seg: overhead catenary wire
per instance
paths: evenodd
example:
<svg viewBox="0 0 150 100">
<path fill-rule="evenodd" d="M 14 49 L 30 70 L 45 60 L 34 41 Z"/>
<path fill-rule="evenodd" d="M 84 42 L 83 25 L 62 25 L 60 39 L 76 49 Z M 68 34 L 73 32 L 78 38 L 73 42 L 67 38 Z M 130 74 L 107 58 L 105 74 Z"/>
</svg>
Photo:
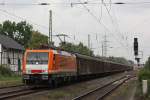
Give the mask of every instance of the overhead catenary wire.
<svg viewBox="0 0 150 100">
<path fill-rule="evenodd" d="M 41 25 L 27 19 L 16 15 L 5 10 L 1 9 L 0 10 L 0 11 L 5 13 L 16 18 L 26 21 L 28 21 L 33 24 L 37 26 L 41 27 L 45 29 L 48 29 L 48 27 Z M 54 34 L 53 36 L 55 36 Z"/>
<path fill-rule="evenodd" d="M 9 12 L 6 10 L 0 9 L 0 12 L 3 12 L 9 15 L 22 20 L 24 21 L 28 21 L 30 23 L 42 28 L 48 30 L 49 28 L 49 27 L 36 23 L 25 18 L 17 15 L 13 13 Z M 55 36 L 54 34 L 53 36 Z"/>
<path fill-rule="evenodd" d="M 88 12 L 97 22 L 101 25 L 108 31 L 110 31 L 101 21 L 101 20 L 94 15 L 86 5 L 82 4 L 82 5 Z M 82 2 L 80 0 L 77 1 Z"/>
<path fill-rule="evenodd" d="M 16 18 L 26 21 L 28 21 L 33 24 L 37 26 L 41 27 L 48 30 L 49 28 L 43 25 L 39 24 L 36 23 L 25 18 L 14 14 L 14 13 L 9 12 L 6 10 L 0 9 L 0 11 L 5 13 Z M 55 34 L 52 36 L 56 36 L 57 37 Z M 80 42 L 79 40 L 78 42 Z M 69 36 L 69 38 L 70 38 L 70 37 Z M 76 39 L 76 41 L 77 41 L 77 40 Z"/>
<path fill-rule="evenodd" d="M 107 7 L 105 2 L 103 1 L 105 0 L 101 0 L 106 9 L 107 12 L 112 22 L 112 24 L 115 24 L 111 14 L 110 15 L 110 11 Z M 124 41 L 124 36 L 122 35 L 118 26 L 118 23 L 116 21 L 117 26 L 116 27 L 116 31 L 119 31 L 117 32 L 118 36 L 119 36 L 119 34 Z M 125 41 L 127 45 L 127 46 L 124 46 L 129 49 L 128 47 L 128 45 L 127 41 Z M 111 2 L 111 1 L 110 0 L 110 2 Z"/>
<path fill-rule="evenodd" d="M 1 9 L 0 10 L 0 11 L 4 12 L 10 15 L 18 18 L 23 20 L 27 20 L 27 19 L 16 15 L 5 10 Z M 100 20 L 92 13 L 91 13 L 89 9 L 84 5 L 84 6 L 92 16 L 104 26 L 106 30 L 108 30 L 106 26 L 100 22 L 102 20 Z M 30 22 L 36 25 L 47 29 L 48 27 L 41 25 L 38 24 L 34 22 L 32 22 L 28 20 Z M 37 5 L 42 4 L 40 5 L 46 5 L 50 3 L 40 3 Z M 79 3 L 83 5 L 83 4 L 87 4 L 85 3 L 81 3 L 81 2 Z M 0 3 L 4 5 L 6 4 L 4 3 Z M 37 4 L 30 4 L 32 5 L 36 5 Z"/>
<path fill-rule="evenodd" d="M 27 21 L 37 26 L 39 26 L 45 29 L 47 29 L 49 28 L 43 25 L 39 24 L 38 24 L 23 17 L 15 15 L 16 14 L 6 11 L 8 10 L 0 9 L 0 11 L 5 13 L 9 15 L 22 20 Z"/>
<path fill-rule="evenodd" d="M 100 21 L 102 20 L 96 17 L 98 16 L 96 16 L 90 11 L 91 10 L 84 5 L 89 4 L 97 4 L 95 3 L 88 3 L 82 2 L 84 3 L 80 2 L 78 3 L 73 3 L 76 4 L 81 4 L 85 6 L 84 8 L 86 8 L 89 13 L 102 25 L 105 29 L 111 33 L 109 29 Z M 43 3 L 42 5 L 47 5 Z M 34 4 L 32 5 L 37 5 L 35 4 Z M 37 24 L 35 23 L 34 23 L 35 25 Z M 38 24 L 37 26 L 39 26 Z M 99 2 L 99 4 L 100 4 L 100 3 Z M 18 5 L 19 5 L 19 4 L 18 3 Z M 50 5 L 50 4 L 49 3 L 49 5 Z M 7 12 L 8 12 L 8 11 L 7 10 Z M 102 18 L 102 17 L 101 16 L 101 18 Z M 21 17 L 21 19 L 22 19 L 22 18 Z M 23 19 L 24 21 L 24 18 Z M 25 20 L 26 20 L 26 19 L 25 18 Z M 41 28 L 41 25 L 40 26 Z M 42 25 L 42 27 L 43 27 L 43 26 Z M 45 26 L 44 25 L 44 27 L 45 27 Z M 47 28 L 48 28 L 48 27 L 47 26 Z"/>
<path fill-rule="evenodd" d="M 111 14 L 110 15 L 110 11 L 107 7 L 106 2 L 105 4 L 104 0 L 101 0 L 102 4 L 104 5 L 109 16 L 112 22 L 112 25 L 113 23 L 115 27 L 115 24 Z M 118 26 L 116 26 L 116 32 L 118 30 L 117 34 L 119 34 L 118 37 L 120 35 L 123 40 L 125 39 L 123 38 L 124 36 L 123 37 Z M 124 47 L 127 49 L 127 52 L 129 48 L 127 47 L 129 46 L 125 46 L 124 44 L 120 43 L 123 45 L 124 45 Z M 127 45 L 129 44 L 125 41 Z M 118 25 L 117 21 L 116 24 Z M 111 2 L 111 1 L 110 0 L 110 2 Z"/>
<path fill-rule="evenodd" d="M 92 1 L 78 2 L 63 3 L 61 2 L 52 2 L 51 0 L 51 3 L 47 2 L 33 3 L 11 3 L 1 2 L 0 5 L 30 5 L 34 6 L 39 5 L 40 6 L 45 5 L 43 6 L 48 5 L 72 5 L 70 4 L 74 5 L 79 4 L 94 5 L 96 5 L 103 4 L 99 2 L 99 0 L 93 2 L 93 0 Z M 135 4 L 150 4 L 150 2 L 112 2 L 112 0 L 108 0 L 110 1 L 104 4 L 115 5 L 125 5 L 130 4 L 128 5 Z"/>
<path fill-rule="evenodd" d="M 116 18 L 116 26 L 118 27 L 118 31 L 122 39 L 125 41 L 128 48 L 129 49 L 134 50 L 131 48 L 132 46 L 128 44 L 128 41 L 126 37 L 125 39 L 125 36 L 121 34 L 121 30 L 120 32 L 118 21 L 115 13 L 114 14 L 114 19 L 115 17 L 114 21 Z"/>
<path fill-rule="evenodd" d="M 103 12 L 103 6 L 101 4 L 100 9 L 100 20 L 102 20 Z M 102 2 L 102 1 L 101 0 L 101 2 Z"/>
<path fill-rule="evenodd" d="M 55 2 L 50 3 L 46 2 L 36 3 L 8 3 L 2 2 L 0 3 L 1 7 L 3 5 L 14 5 L 16 6 L 19 5 L 17 6 L 21 5 L 19 6 L 25 5 L 38 6 L 36 5 L 40 6 L 44 6 L 42 5 L 46 6 L 47 4 L 47 6 L 51 5 L 52 6 L 57 5 L 55 6 L 64 5 L 76 5 L 80 4 L 91 5 L 96 5 L 103 4 L 98 1 L 100 0 L 97 0 L 97 3 L 96 1 L 92 2 L 94 1 L 90 2 L 91 1 L 85 2 L 73 2 L 69 3 Z M 104 4 L 109 4 L 110 6 L 111 9 L 111 5 L 130 5 L 145 4 L 150 4 L 150 2 L 112 2 L 112 0 L 111 0 L 108 2 Z"/>
<path fill-rule="evenodd" d="M 117 41 L 123 46 L 121 47 L 124 47 L 127 51 L 128 53 L 128 50 L 124 44 L 122 42 L 118 41 L 118 39 L 117 40 L 113 33 L 111 33 L 111 31 L 101 22 L 102 21 L 98 19 L 90 10 L 86 5 L 82 4 L 83 6 L 94 19 L 101 25 L 111 34 L 112 34 L 116 41 Z M 77 1 L 82 2 L 80 0 Z"/>
<path fill-rule="evenodd" d="M 109 1 L 110 5 L 109 12 L 110 12 L 112 5 L 112 0 Z"/>
<path fill-rule="evenodd" d="M 130 56 L 132 56 L 133 55 L 133 52 L 132 51 L 133 51 L 133 46 L 132 45 L 129 45 L 128 39 L 127 38 L 122 40 L 123 40 L 126 42 L 127 45 L 126 46 L 128 48 L 128 50 L 131 55 Z M 119 27 L 118 20 L 117 20 L 117 17 L 114 11 L 113 14 L 115 19 L 114 20 L 116 20 L 116 25 L 117 25 L 117 27 Z M 121 36 L 121 38 L 124 38 L 124 35 L 120 35 Z M 119 31 L 120 32 L 120 31 Z M 121 34 L 121 33 L 120 33 Z M 123 36 L 123 37 L 122 36 Z M 132 58 L 132 57 L 131 58 Z"/>
</svg>

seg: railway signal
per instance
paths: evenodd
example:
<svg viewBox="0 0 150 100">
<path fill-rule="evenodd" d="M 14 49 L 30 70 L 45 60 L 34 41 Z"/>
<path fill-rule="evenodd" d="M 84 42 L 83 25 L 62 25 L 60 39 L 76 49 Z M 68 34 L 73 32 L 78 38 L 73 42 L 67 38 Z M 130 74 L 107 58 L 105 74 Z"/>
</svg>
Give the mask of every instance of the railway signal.
<svg viewBox="0 0 150 100">
<path fill-rule="evenodd" d="M 137 62 L 138 66 L 140 66 L 140 61 L 141 57 L 140 59 L 139 54 L 141 52 L 143 57 L 143 53 L 144 52 L 140 51 L 139 50 L 138 42 L 138 38 L 134 38 L 134 51 L 135 59 Z"/>
<path fill-rule="evenodd" d="M 138 38 L 134 38 L 134 55 L 137 56 L 138 56 Z"/>
</svg>

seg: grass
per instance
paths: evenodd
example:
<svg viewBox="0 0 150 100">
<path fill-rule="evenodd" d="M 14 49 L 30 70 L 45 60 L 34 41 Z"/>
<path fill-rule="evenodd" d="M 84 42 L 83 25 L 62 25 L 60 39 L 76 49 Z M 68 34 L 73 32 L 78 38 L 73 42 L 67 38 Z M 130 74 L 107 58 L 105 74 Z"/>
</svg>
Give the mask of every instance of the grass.
<svg viewBox="0 0 150 100">
<path fill-rule="evenodd" d="M 136 87 L 136 80 L 131 80 L 127 82 L 122 85 L 115 90 L 108 96 L 105 96 L 107 97 L 103 100 L 131 100 L 132 97 L 134 97 L 134 91 Z"/>
<path fill-rule="evenodd" d="M 21 75 L 18 75 L 11 71 L 11 69 L 9 69 L 9 67 L 5 65 L 0 65 L 0 87 L 13 85 L 17 85 L 22 84 L 22 80 Z"/>
<path fill-rule="evenodd" d="M 21 77 L 10 77 L 12 78 L 8 77 L 4 77 L 6 78 L 0 79 L 0 87 L 10 86 L 14 85 L 18 85 L 22 84 L 22 80 Z"/>
<path fill-rule="evenodd" d="M 138 83 L 137 88 L 137 90 L 135 96 L 136 94 L 135 98 L 136 96 L 136 100 L 150 100 L 150 70 L 146 68 L 144 68 L 140 70 L 138 74 L 138 80 L 137 85 Z M 147 95 L 143 95 L 142 90 L 142 80 L 147 80 L 148 82 L 148 91 Z"/>
<path fill-rule="evenodd" d="M 150 100 L 150 57 L 149 57 L 144 66 L 145 67 L 141 69 L 138 74 L 139 84 L 138 88 L 140 89 L 138 90 L 142 92 L 139 92 L 139 96 L 140 94 L 142 98 L 142 100 Z M 143 95 L 142 90 L 142 80 L 147 80 L 148 82 L 148 87 L 147 85 L 148 89 L 148 93 L 145 95 Z"/>
<path fill-rule="evenodd" d="M 69 96 L 70 94 L 66 92 L 62 91 L 57 91 L 53 92 L 53 93 L 48 95 L 48 98 L 50 99 L 54 98 L 52 99 L 60 99 L 66 96 Z"/>
<path fill-rule="evenodd" d="M 142 92 L 142 86 L 140 82 L 138 80 L 137 85 L 137 89 L 135 95 L 135 100 L 150 100 L 150 93 L 148 93 L 148 94 L 144 96 Z"/>
<path fill-rule="evenodd" d="M 75 96 L 77 96 L 77 94 L 84 90 L 88 89 L 87 85 L 83 84 L 82 85 L 80 84 L 76 84 L 74 89 L 73 87 L 72 89 L 72 86 L 69 86 L 64 89 L 57 89 L 49 93 L 48 94 L 48 98 L 54 100 L 62 100 L 63 97 L 63 100 L 64 100 L 64 98 L 68 99 L 66 98 L 70 99 L 70 97 Z"/>
<path fill-rule="evenodd" d="M 141 85 L 139 81 L 137 81 L 137 87 L 135 95 L 135 100 L 146 100 L 146 98 L 144 99 L 143 97 Z"/>
<path fill-rule="evenodd" d="M 1 78 L 0 76 L 0 81 L 11 81 L 16 80 L 16 81 L 21 79 L 21 76 L 10 76 L 12 77 L 6 76 L 2 76 Z"/>
</svg>

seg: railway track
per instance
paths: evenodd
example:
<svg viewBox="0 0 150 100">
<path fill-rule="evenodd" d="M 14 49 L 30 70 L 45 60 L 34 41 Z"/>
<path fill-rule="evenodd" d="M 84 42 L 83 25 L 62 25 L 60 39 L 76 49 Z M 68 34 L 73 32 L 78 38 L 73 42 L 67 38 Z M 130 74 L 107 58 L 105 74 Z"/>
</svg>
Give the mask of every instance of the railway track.
<svg viewBox="0 0 150 100">
<path fill-rule="evenodd" d="M 22 85 L 18 86 L 12 86 L 4 88 L 0 88 L 0 100 L 5 100 L 14 98 L 27 95 L 34 93 L 41 92 L 42 89 L 43 91 L 43 88 L 37 88 L 29 87 Z"/>
<path fill-rule="evenodd" d="M 113 81 L 109 83 L 104 85 L 105 86 L 101 86 L 97 88 L 82 94 L 79 96 L 72 99 L 73 100 L 101 100 L 106 96 L 112 92 L 112 91 L 118 87 L 131 78 L 136 77 L 134 76 L 129 76 L 127 77 L 123 77 L 119 79 Z"/>
<path fill-rule="evenodd" d="M 23 84 L 19 85 L 15 85 L 9 86 L 0 87 L 0 89 L 3 89 L 15 87 L 24 86 Z"/>
<path fill-rule="evenodd" d="M 107 82 L 107 85 L 106 82 L 104 86 L 104 84 L 97 88 L 91 91 L 85 93 L 71 100 L 99 100 L 103 97 L 110 93 L 112 90 L 116 88 L 120 85 L 125 81 L 128 80 L 129 77 L 124 76 L 120 76 L 120 78 L 115 79 L 117 80 L 112 80 L 111 82 Z M 13 99 L 24 96 L 27 96 L 31 94 L 31 95 L 35 93 L 42 92 L 48 89 L 47 87 L 40 87 L 38 88 L 28 87 L 24 85 L 17 85 L 19 86 L 14 86 L 4 87 L 0 88 L 0 100 L 12 100 L 10 99 L 15 98 Z"/>
</svg>

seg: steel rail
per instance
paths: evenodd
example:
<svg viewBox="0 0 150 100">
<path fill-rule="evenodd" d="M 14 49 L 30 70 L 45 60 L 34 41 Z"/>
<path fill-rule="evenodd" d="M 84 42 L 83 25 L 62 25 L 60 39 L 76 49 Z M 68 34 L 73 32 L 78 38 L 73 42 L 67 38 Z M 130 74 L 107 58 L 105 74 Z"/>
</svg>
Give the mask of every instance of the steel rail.
<svg viewBox="0 0 150 100">
<path fill-rule="evenodd" d="M 107 90 L 109 91 L 104 91 L 106 92 L 102 95 L 99 96 L 99 98 L 98 96 L 96 100 L 100 100 L 104 97 L 110 93 L 115 89 L 121 85 L 126 81 L 131 78 L 129 77 L 124 76 L 120 78 L 108 83 L 108 84 L 103 85 L 105 86 L 101 86 L 97 88 L 87 92 L 79 96 L 72 99 L 73 100 L 83 100 L 81 99 L 85 100 L 83 99 L 90 95 L 94 94 L 94 93 L 99 91 L 102 92 L 103 90 L 104 89 L 110 86 L 114 83 L 122 80 L 122 82 L 121 82 L 110 89 Z"/>
<path fill-rule="evenodd" d="M 20 85 L 16 85 L 8 86 L 0 87 L 0 89 L 3 89 L 16 87 L 24 86 L 26 85 L 21 84 Z"/>
<path fill-rule="evenodd" d="M 47 90 L 45 88 L 41 88 L 40 86 L 40 88 L 36 88 L 23 86 L 11 86 L 13 87 L 8 87 L 0 89 L 0 100 L 9 99 L 21 96 L 30 95 L 28 94 L 34 93 L 41 92 L 41 90 Z"/>
</svg>

